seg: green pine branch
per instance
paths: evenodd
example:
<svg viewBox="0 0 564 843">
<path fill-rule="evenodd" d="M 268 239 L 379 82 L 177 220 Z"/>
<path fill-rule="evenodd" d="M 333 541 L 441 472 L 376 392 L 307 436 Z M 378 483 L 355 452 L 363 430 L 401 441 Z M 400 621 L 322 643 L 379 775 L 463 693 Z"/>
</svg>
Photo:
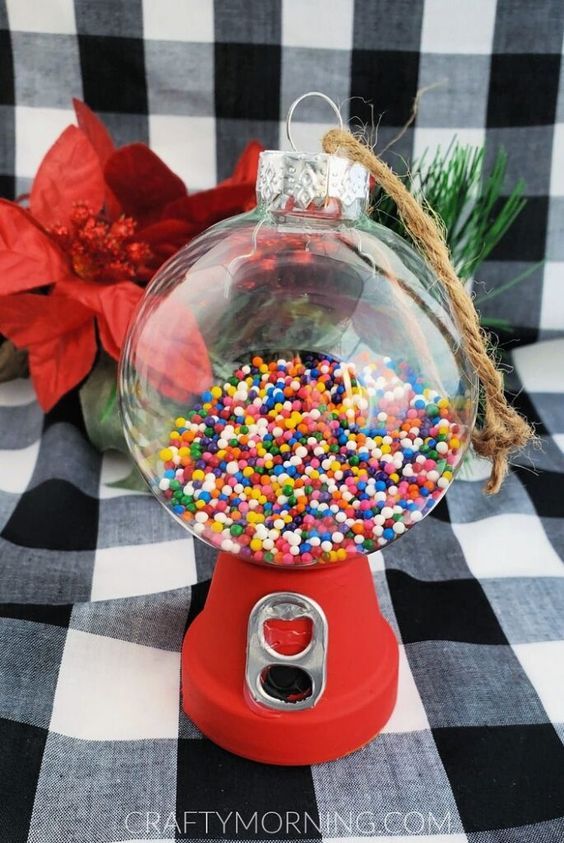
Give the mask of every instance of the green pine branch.
<svg viewBox="0 0 564 843">
<path fill-rule="evenodd" d="M 403 176 L 404 182 L 412 194 L 435 214 L 443 225 L 454 266 L 460 278 L 466 280 L 472 276 L 514 222 L 526 203 L 523 180 L 518 180 L 508 196 L 502 196 L 507 167 L 507 153 L 500 148 L 491 167 L 486 172 L 483 147 L 463 146 L 455 139 L 446 150 L 439 148 L 429 163 L 427 153 L 413 163 Z M 375 220 L 409 239 L 394 203 L 381 188 L 377 187 L 372 198 L 372 215 Z"/>
</svg>

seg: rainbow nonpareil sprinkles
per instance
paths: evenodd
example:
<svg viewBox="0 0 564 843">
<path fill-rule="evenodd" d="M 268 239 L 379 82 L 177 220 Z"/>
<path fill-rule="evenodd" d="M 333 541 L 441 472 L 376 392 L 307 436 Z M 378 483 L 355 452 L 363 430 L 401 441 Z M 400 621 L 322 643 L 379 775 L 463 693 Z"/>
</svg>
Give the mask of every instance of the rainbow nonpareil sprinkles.
<svg viewBox="0 0 564 843">
<path fill-rule="evenodd" d="M 258 356 L 234 371 L 228 381 L 202 394 L 198 403 L 183 417 L 178 418 L 159 455 L 162 465 L 157 492 L 168 508 L 198 535 L 222 549 L 255 561 L 286 566 L 339 562 L 356 553 L 370 553 L 388 544 L 427 515 L 449 486 L 469 435 L 450 399 L 437 394 L 407 363 L 384 357 L 357 372 L 352 365 L 310 352 L 288 359 L 265 360 Z"/>
</svg>

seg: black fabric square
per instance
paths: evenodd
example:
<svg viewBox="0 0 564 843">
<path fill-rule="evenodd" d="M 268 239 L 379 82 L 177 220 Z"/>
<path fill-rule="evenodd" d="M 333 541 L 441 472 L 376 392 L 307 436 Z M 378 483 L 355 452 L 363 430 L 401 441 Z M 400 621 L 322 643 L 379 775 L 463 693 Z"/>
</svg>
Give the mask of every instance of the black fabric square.
<svg viewBox="0 0 564 843">
<path fill-rule="evenodd" d="M 543 470 L 537 473 L 529 469 L 518 466 L 514 469 L 532 501 L 539 516 L 549 518 L 562 518 L 564 511 L 564 474 Z"/>
<path fill-rule="evenodd" d="M 46 430 L 51 426 L 60 422 L 64 422 L 72 424 L 77 427 L 88 439 L 81 407 L 78 389 L 73 389 L 62 397 L 57 403 L 44 417 L 44 429 Z"/>
<path fill-rule="evenodd" d="M 281 73 L 281 49 L 279 45 L 228 43 L 215 43 L 215 109 L 217 118 L 279 120 Z"/>
<path fill-rule="evenodd" d="M 410 115 L 418 86 L 419 54 L 415 52 L 360 50 L 354 49 L 352 53 L 351 66 L 351 86 L 350 117 L 361 121 L 371 126 L 377 124 L 381 114 L 383 126 L 401 127 L 406 123 Z"/>
<path fill-rule="evenodd" d="M 474 579 L 463 579 L 439 581 L 423 581 L 397 570 L 388 570 L 386 575 L 396 617 L 404 644 L 429 640 L 448 640 L 482 644 L 506 644 L 507 640 L 479 582 Z"/>
<path fill-rule="evenodd" d="M 4 174 L 0 174 L 0 198 L 12 200 L 15 198 L 15 177 L 12 175 Z"/>
<path fill-rule="evenodd" d="M 0 603 L 0 617 L 32 621 L 38 623 L 59 626 L 68 628 L 69 623 L 72 610 L 72 604 L 40 604 Z"/>
<path fill-rule="evenodd" d="M 0 719 L 0 839 L 6 843 L 26 843 L 27 839 L 47 734 L 47 730 L 5 719 Z"/>
<path fill-rule="evenodd" d="M 88 35 L 78 36 L 83 85 L 84 99 L 93 110 L 102 112 L 133 113 L 146 114 L 148 109 L 144 59 L 144 49 L 142 40 L 133 38 L 107 37 Z"/>
<path fill-rule="evenodd" d="M 441 728 L 433 730 L 434 739 L 450 782 L 465 831 L 472 832 L 526 825 L 561 817 L 564 813 L 564 747 L 552 725 L 547 724 L 485 727 Z"/>
<path fill-rule="evenodd" d="M 215 839 L 268 840 L 321 839 L 313 824 L 319 825 L 317 805 L 310 767 L 264 765 L 244 759 L 223 750 L 206 739 L 179 740 L 176 817 L 182 820 L 185 815 L 192 824 L 188 825 L 185 834 L 176 835 L 178 840 Z M 235 827 L 237 813 L 249 828 L 245 829 L 240 821 Z M 285 823 L 287 818 L 296 820 L 297 828 Z M 276 829 L 281 819 L 283 826 L 279 833 Z M 305 814 L 311 818 L 306 827 Z M 226 823 L 225 828 L 219 819 L 218 814 Z M 231 821 L 226 820 L 231 811 Z M 256 811 L 256 822 L 252 819 Z"/>
<path fill-rule="evenodd" d="M 548 197 L 542 196 L 528 197 L 526 204 L 509 229 L 489 255 L 487 260 L 494 261 L 523 261 L 536 262 L 544 260 L 545 254 L 549 204 Z M 501 199 L 497 204 L 501 204 Z"/>
<path fill-rule="evenodd" d="M 50 550 L 92 550 L 96 548 L 98 528 L 98 501 L 83 492 L 67 481 L 56 479 L 51 479 L 24 493 L 1 534 L 3 538 L 19 546 L 31 548 L 42 548 Z"/>
<path fill-rule="evenodd" d="M 185 632 L 197 616 L 204 608 L 211 583 L 211 579 L 193 584 L 191 587 L 190 603 L 185 628 Z"/>
<path fill-rule="evenodd" d="M 13 56 L 10 33 L 8 30 L 0 29 L 0 104 L 11 105 L 15 105 L 15 92 L 14 77 Z"/>
<path fill-rule="evenodd" d="M 487 112 L 487 126 L 492 127 L 527 126 L 549 125 L 554 123 L 559 83 L 560 55 L 524 54 L 493 54 L 491 58 L 490 85 Z"/>
</svg>

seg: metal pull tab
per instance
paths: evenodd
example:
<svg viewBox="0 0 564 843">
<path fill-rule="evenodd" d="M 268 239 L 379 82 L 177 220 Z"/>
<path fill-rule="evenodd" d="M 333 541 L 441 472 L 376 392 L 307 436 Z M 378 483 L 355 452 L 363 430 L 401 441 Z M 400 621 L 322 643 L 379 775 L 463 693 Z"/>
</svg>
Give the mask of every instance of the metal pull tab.
<svg viewBox="0 0 564 843">
<path fill-rule="evenodd" d="M 323 694 L 326 682 L 326 660 L 328 633 L 327 619 L 322 609 L 315 601 L 301 594 L 290 592 L 277 592 L 265 596 L 256 603 L 249 616 L 247 644 L 246 681 L 251 696 L 257 703 L 276 710 L 297 711 L 313 707 Z M 294 654 L 285 654 L 274 649 L 266 638 L 265 629 L 269 621 L 293 622 L 308 618 L 311 625 L 310 636 L 303 650 Z"/>
</svg>

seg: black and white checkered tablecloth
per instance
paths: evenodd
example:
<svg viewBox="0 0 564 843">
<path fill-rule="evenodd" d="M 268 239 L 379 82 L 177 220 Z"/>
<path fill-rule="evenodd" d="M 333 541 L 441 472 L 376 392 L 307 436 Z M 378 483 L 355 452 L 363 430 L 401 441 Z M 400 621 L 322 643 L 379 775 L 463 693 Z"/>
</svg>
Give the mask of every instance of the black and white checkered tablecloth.
<svg viewBox="0 0 564 843">
<path fill-rule="evenodd" d="M 202 607 L 215 552 L 190 538 L 149 494 L 126 493 L 109 485 L 131 468 L 122 456 L 95 452 L 84 436 L 77 399 L 72 396 L 43 418 L 26 380 L 0 386 L 0 840 L 4 843 L 95 843 L 152 839 L 362 839 L 368 835 L 392 841 L 424 840 L 433 843 L 561 843 L 564 838 L 564 556 L 564 340 L 550 340 L 516 350 L 512 387 L 542 438 L 543 450 L 515 466 L 500 495 L 487 499 L 481 492 L 487 467 L 477 462 L 453 485 L 444 501 L 418 528 L 371 559 L 379 600 L 401 643 L 400 680 L 398 706 L 383 733 L 366 748 L 340 761 L 313 767 L 278 768 L 259 765 L 230 755 L 204 739 L 179 709 L 180 645 L 186 624 Z"/>
</svg>

